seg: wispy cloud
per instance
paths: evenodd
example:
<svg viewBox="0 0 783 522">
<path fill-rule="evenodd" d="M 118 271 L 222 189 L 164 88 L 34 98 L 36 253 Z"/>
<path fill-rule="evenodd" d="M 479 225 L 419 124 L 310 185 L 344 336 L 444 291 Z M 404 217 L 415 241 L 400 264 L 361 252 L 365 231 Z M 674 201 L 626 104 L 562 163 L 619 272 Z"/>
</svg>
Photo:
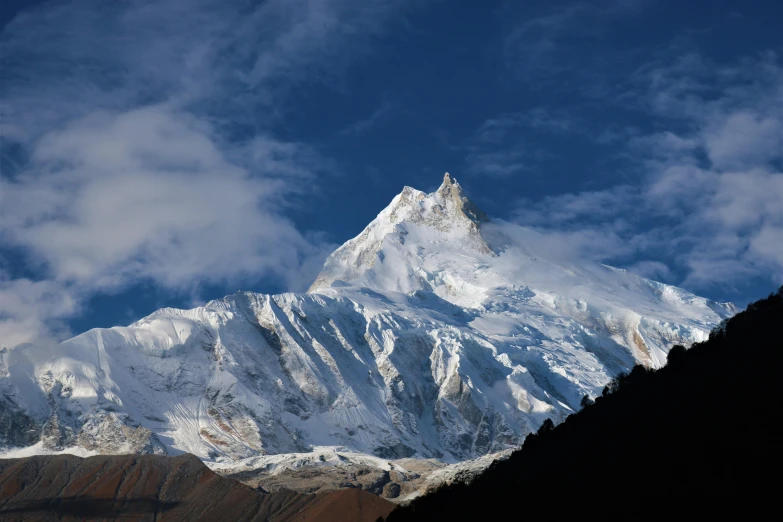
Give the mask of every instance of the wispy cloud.
<svg viewBox="0 0 783 522">
<path fill-rule="evenodd" d="M 467 140 L 461 148 L 466 153 L 465 160 L 467 173 L 475 175 L 503 178 L 536 171 L 542 162 L 551 156 L 550 152 L 530 137 L 543 134 L 558 134 L 583 133 L 592 137 L 587 127 L 580 118 L 563 110 L 556 111 L 538 107 L 527 111 L 507 113 L 485 120 Z"/>
<path fill-rule="evenodd" d="M 467 172 L 471 174 L 485 176 L 492 178 L 505 178 L 520 174 L 531 170 L 531 163 L 532 153 L 528 153 L 523 145 L 519 144 L 513 147 L 501 150 L 492 150 L 474 146 L 470 148 L 465 160 Z"/>
<path fill-rule="evenodd" d="M 626 139 L 626 155 L 644 168 L 638 183 L 625 184 L 598 191 L 564 194 L 535 202 L 520 201 L 517 221 L 546 232 L 569 232 L 622 240 L 615 250 L 610 247 L 598 258 L 623 260 L 642 274 L 671 280 L 700 290 L 717 285 L 731 286 L 753 278 L 765 278 L 778 284 L 783 282 L 783 92 L 783 65 L 777 55 L 769 53 L 733 64 L 715 63 L 693 53 L 654 62 L 640 69 L 634 79 L 634 90 L 627 93 L 627 99 L 660 129 L 650 134 L 639 133 Z"/>
<path fill-rule="evenodd" d="M 408 112 L 397 107 L 387 100 L 385 100 L 366 117 L 346 127 L 339 132 L 340 135 L 349 136 L 360 136 L 383 124 L 395 116 L 395 114 L 404 113 Z"/>
<path fill-rule="evenodd" d="M 90 0 L 49 2 L 22 12 L 4 28 L 0 41 L 3 76 L 0 98 L 3 169 L 0 178 L 0 257 L 21 257 L 28 271 L 8 262 L 0 277 L 0 344 L 9 345 L 62 333 L 62 321 L 79 312 L 82 302 L 96 292 L 117 290 L 144 280 L 165 288 L 192 293 L 203 283 L 276 277 L 293 290 L 305 288 L 330 246 L 315 232 L 301 232 L 285 217 L 284 209 L 312 187 L 331 164 L 311 145 L 276 136 L 274 128 L 300 89 L 315 81 L 339 89 L 342 75 L 351 64 L 368 56 L 372 43 L 404 12 L 407 2 L 336 0 L 270 0 L 263 2 L 192 0 L 101 2 Z"/>
<path fill-rule="evenodd" d="M 118 109 L 166 101 L 210 117 L 223 124 L 266 127 L 280 111 L 286 111 L 283 103 L 303 85 L 322 82 L 338 88 L 343 74 L 351 64 L 370 55 L 372 41 L 383 35 L 391 22 L 405 12 L 408 2 L 337 0 L 270 0 L 261 2 L 202 0 L 169 0 L 153 3 L 137 0 L 107 4 L 93 0 L 74 0 L 46 4 L 22 13 L 5 28 L 1 38 L 4 68 L 3 107 L 9 124 L 16 133 L 45 128 L 95 107 Z"/>
<path fill-rule="evenodd" d="M 573 67 L 577 61 L 592 60 L 593 68 L 600 59 L 600 54 L 585 56 L 585 49 L 598 49 L 608 23 L 625 17 L 640 15 L 650 3 L 644 0 L 605 0 L 607 1 L 589 2 L 548 3 L 544 9 L 537 9 L 535 4 L 525 4 L 511 3 L 506 10 L 508 15 L 513 21 L 504 41 L 504 56 L 507 67 L 521 80 L 539 82 L 563 72 L 573 74 L 576 69 L 587 73 L 590 69 L 582 62 L 578 68 Z"/>
</svg>

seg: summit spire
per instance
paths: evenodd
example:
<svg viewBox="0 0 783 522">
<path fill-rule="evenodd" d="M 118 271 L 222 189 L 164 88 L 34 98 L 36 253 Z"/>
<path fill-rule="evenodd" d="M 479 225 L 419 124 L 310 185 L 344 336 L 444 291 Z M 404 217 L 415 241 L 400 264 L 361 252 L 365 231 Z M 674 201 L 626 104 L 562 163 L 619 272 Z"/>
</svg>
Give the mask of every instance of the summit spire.
<svg viewBox="0 0 783 522">
<path fill-rule="evenodd" d="M 407 186 L 391 202 L 359 235 L 345 243 L 328 257 L 321 272 L 310 287 L 309 292 L 331 286 L 334 282 L 358 284 L 380 290 L 409 291 L 423 286 L 419 279 L 420 267 L 417 263 L 426 256 L 438 256 L 442 247 L 434 247 L 446 242 L 471 254 L 495 255 L 482 236 L 480 230 L 481 225 L 489 220 L 486 214 L 464 195 L 462 186 L 446 172 L 442 184 L 435 192 L 428 194 Z M 397 268 L 390 272 L 388 267 L 393 265 Z"/>
<path fill-rule="evenodd" d="M 447 171 L 444 176 L 443 181 L 437 192 L 441 197 L 451 197 L 452 193 L 456 193 L 460 198 L 464 197 L 462 193 L 462 189 L 458 182 L 454 179 L 451 176 Z"/>
<path fill-rule="evenodd" d="M 463 214 L 471 221 L 478 224 L 488 221 L 489 219 L 485 213 L 480 209 L 469 199 L 465 196 L 462 188 L 459 184 L 456 179 L 452 178 L 450 174 L 446 171 L 442 184 L 439 188 L 436 193 L 444 203 L 450 201 L 454 203 L 455 208 Z"/>
</svg>

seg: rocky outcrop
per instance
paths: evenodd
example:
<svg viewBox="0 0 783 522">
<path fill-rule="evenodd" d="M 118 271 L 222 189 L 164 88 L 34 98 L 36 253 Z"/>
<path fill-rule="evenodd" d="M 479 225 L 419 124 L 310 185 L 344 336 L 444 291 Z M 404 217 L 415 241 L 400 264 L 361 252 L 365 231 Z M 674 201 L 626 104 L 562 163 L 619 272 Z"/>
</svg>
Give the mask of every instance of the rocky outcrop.
<svg viewBox="0 0 783 522">
<path fill-rule="evenodd" d="M 41 436 L 41 426 L 32 419 L 16 402 L 13 398 L 0 392 L 0 449 L 4 446 L 9 447 L 27 446 L 37 443 Z"/>
<path fill-rule="evenodd" d="M 58 413 L 54 412 L 45 423 L 41 431 L 41 441 L 44 449 L 50 451 L 59 451 L 74 444 L 76 440 L 76 436 L 72 427 L 61 422 Z"/>
<path fill-rule="evenodd" d="M 166 448 L 160 441 L 157 436 L 148 429 L 130 420 L 128 416 L 111 412 L 90 417 L 87 423 L 83 425 L 78 437 L 78 442 L 80 446 L 90 451 L 95 451 L 102 454 L 148 454 L 163 455 L 167 454 Z"/>
</svg>

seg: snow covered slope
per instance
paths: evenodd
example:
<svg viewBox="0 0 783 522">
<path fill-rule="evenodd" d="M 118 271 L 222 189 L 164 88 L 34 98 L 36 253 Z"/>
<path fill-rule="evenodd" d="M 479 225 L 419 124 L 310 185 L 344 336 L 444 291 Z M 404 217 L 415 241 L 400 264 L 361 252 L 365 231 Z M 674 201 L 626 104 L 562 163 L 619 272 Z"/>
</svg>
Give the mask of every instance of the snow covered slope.
<svg viewBox="0 0 783 522">
<path fill-rule="evenodd" d="M 0 445 L 8 455 L 63 451 L 90 453 L 150 452 L 175 454 L 186 450 L 209 462 L 237 462 L 266 454 L 306 452 L 315 447 L 333 447 L 383 458 L 434 457 L 452 463 L 512 447 L 549 417 L 557 422 L 577 408 L 583 395 L 596 395 L 612 376 L 639 363 L 660 367 L 671 344 L 702 341 L 713 326 L 735 309 L 604 265 L 546 257 L 507 235 L 505 226 L 494 224 L 463 195 L 460 186 L 447 175 L 438 191 L 429 195 L 407 187 L 361 234 L 333 252 L 308 294 L 265 295 L 240 292 L 192 310 L 162 309 L 130 326 L 91 330 L 52 349 L 26 345 L 0 353 Z"/>
</svg>

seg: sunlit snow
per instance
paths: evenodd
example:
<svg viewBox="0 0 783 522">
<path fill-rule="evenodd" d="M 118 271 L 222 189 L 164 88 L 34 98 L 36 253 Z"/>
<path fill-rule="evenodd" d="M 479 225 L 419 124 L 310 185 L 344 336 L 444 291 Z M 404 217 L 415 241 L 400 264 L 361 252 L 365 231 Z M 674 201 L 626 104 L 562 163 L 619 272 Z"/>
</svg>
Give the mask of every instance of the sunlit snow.
<svg viewBox="0 0 783 522">
<path fill-rule="evenodd" d="M 192 310 L 162 309 L 130 326 L 88 331 L 55 347 L 20 346 L 0 354 L 0 406 L 28 416 L 18 429 L 42 432 L 27 448 L 10 448 L 12 425 L 0 438 L 6 456 L 65 451 L 81 454 L 139 451 L 195 454 L 216 467 L 239 464 L 292 465 L 315 447 L 380 461 L 410 456 L 456 462 L 515 447 L 548 417 L 558 422 L 575 410 L 584 394 L 595 396 L 612 376 L 637 364 L 661 367 L 672 344 L 702 341 L 713 326 L 735 309 L 601 264 L 550 256 L 522 243 L 501 224 L 491 222 L 463 195 L 459 185 L 447 176 L 439 190 L 429 195 L 407 187 L 361 234 L 334 252 L 308 294 L 266 295 L 240 292 Z"/>
</svg>

